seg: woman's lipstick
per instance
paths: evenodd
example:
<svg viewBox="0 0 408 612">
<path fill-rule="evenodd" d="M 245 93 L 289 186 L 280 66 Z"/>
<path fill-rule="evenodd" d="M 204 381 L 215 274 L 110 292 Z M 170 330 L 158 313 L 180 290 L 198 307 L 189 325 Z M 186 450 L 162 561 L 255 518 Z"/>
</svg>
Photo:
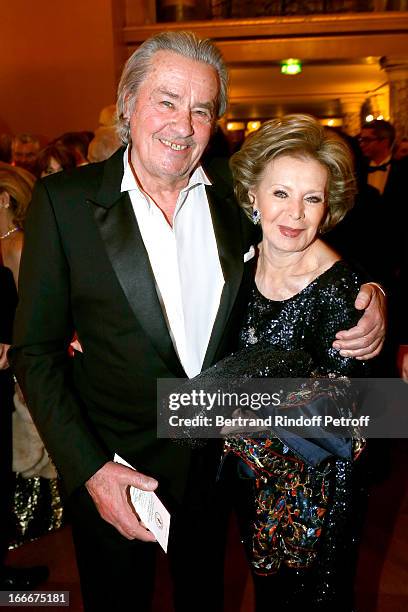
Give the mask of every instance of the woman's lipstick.
<svg viewBox="0 0 408 612">
<path fill-rule="evenodd" d="M 285 237 L 294 238 L 298 237 L 304 230 L 302 229 L 296 229 L 285 226 L 279 225 L 278 227 L 281 234 L 285 236 Z"/>
</svg>

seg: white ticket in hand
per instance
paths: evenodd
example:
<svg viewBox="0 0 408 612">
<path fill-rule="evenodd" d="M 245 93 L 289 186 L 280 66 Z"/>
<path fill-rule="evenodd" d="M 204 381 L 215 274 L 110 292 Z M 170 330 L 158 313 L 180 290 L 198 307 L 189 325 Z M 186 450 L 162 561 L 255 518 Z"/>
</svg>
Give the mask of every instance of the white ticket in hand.
<svg viewBox="0 0 408 612">
<path fill-rule="evenodd" d="M 167 553 L 170 523 L 170 514 L 155 493 L 146 491 L 130 486 L 130 498 L 137 514 L 146 527 L 152 532 L 163 549 Z M 117 454 L 115 452 L 114 461 L 134 470 L 136 469 L 128 463 Z"/>
</svg>

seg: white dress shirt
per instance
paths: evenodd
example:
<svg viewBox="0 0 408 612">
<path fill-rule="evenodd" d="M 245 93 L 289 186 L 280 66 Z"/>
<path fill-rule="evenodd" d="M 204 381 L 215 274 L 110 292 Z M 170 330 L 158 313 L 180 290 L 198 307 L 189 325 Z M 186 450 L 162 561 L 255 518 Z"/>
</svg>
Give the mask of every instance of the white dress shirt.
<svg viewBox="0 0 408 612">
<path fill-rule="evenodd" d="M 199 166 L 192 174 L 188 184 L 179 194 L 171 227 L 160 209 L 154 202 L 138 185 L 129 162 L 129 146 L 124 154 L 124 174 L 121 186 L 121 192 L 128 191 L 142 237 L 154 275 L 158 294 L 173 343 L 186 374 L 191 378 L 201 371 L 202 366 L 219 305 L 224 282 L 205 186 L 211 184 L 203 169 Z"/>
</svg>

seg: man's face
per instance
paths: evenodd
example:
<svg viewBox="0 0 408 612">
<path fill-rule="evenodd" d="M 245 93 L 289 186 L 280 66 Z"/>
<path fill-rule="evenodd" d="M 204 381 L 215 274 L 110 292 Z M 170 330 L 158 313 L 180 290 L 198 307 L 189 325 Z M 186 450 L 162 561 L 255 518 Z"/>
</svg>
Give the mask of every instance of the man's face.
<svg viewBox="0 0 408 612">
<path fill-rule="evenodd" d="M 22 143 L 17 141 L 13 144 L 12 153 L 12 161 L 16 166 L 21 167 L 33 173 L 34 172 L 36 159 L 39 149 L 39 145 L 34 142 Z"/>
<path fill-rule="evenodd" d="M 169 51 L 159 51 L 153 57 L 149 72 L 139 88 L 133 112 L 130 116 L 130 125 L 132 146 L 131 157 L 134 168 L 143 187 L 148 191 L 157 187 L 181 188 L 187 184 L 190 175 L 196 166 L 207 145 L 212 132 L 216 111 L 216 102 L 219 90 L 218 76 L 214 68 L 202 62 L 198 62 Z"/>
<path fill-rule="evenodd" d="M 360 146 L 364 156 L 371 160 L 382 161 L 389 153 L 390 148 L 387 139 L 377 138 L 375 130 L 369 129 L 362 129 L 359 139 Z"/>
</svg>

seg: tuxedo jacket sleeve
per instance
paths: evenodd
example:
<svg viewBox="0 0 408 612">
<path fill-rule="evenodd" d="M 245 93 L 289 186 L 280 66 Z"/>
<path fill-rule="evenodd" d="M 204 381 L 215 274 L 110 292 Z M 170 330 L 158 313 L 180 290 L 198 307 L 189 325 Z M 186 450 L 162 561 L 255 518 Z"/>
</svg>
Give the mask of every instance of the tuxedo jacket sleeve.
<svg viewBox="0 0 408 612">
<path fill-rule="evenodd" d="M 67 490 L 71 491 L 84 482 L 104 464 L 111 459 L 85 419 L 81 400 L 73 384 L 72 358 L 68 356 L 68 348 L 75 330 L 70 307 L 70 272 L 56 221 L 56 216 L 47 191 L 41 181 L 37 183 L 27 218 L 27 230 L 21 265 L 19 285 L 21 292 L 14 334 L 14 345 L 10 352 L 11 362 L 39 429 L 46 442 L 47 447 L 57 466 L 63 473 Z"/>
</svg>

